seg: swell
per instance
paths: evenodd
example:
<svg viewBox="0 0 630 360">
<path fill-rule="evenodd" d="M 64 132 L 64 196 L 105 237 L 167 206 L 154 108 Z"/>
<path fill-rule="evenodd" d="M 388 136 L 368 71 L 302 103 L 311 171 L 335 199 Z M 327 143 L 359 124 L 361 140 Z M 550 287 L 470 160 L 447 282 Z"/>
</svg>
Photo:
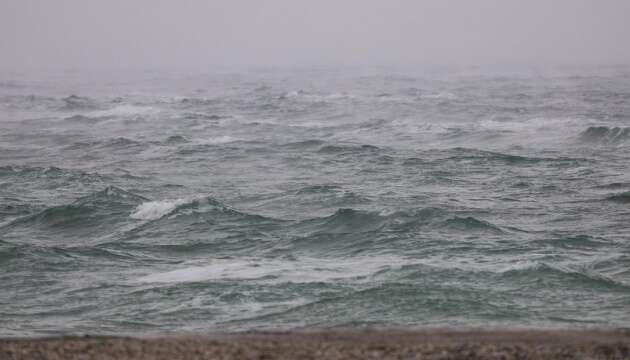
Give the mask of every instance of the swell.
<svg viewBox="0 0 630 360">
<path fill-rule="evenodd" d="M 68 204 L 46 208 L 34 214 L 17 218 L 2 226 L 2 230 L 8 239 L 14 239 L 21 242 L 26 234 L 30 244 L 50 246 L 60 246 L 70 244 L 85 246 L 103 245 L 106 249 L 112 246 L 121 250 L 156 251 L 162 252 L 174 246 L 171 250 L 178 252 L 204 249 L 209 250 L 228 251 L 267 245 L 270 233 L 278 230 L 285 221 L 256 214 L 252 214 L 236 210 L 209 196 L 169 200 L 155 201 L 114 186 L 109 186 L 103 190 L 78 199 Z M 123 246 L 125 242 L 144 244 L 138 248 Z"/>
<path fill-rule="evenodd" d="M 293 142 L 282 144 L 281 147 L 295 149 L 306 149 L 320 147 L 324 145 L 325 141 L 317 139 L 308 139 L 310 140 L 306 140 Z"/>
<path fill-rule="evenodd" d="M 468 317 L 481 316 L 495 313 L 499 310 L 494 302 L 487 301 L 489 294 L 469 289 L 457 289 L 437 283 L 435 284 L 419 286 L 408 282 L 387 282 L 357 289 L 338 292 L 334 295 L 322 297 L 316 300 L 291 306 L 270 313 L 256 314 L 247 318 L 228 321 L 229 325 L 252 324 L 302 324 L 306 321 L 309 326 L 318 326 L 322 320 L 329 326 L 345 326 L 359 322 L 365 324 L 385 324 L 418 325 L 418 316 L 426 321 L 433 319 L 460 318 L 462 313 L 466 313 Z M 516 310 L 503 310 L 500 315 L 504 318 L 518 318 L 520 312 Z M 360 321 L 357 321 L 356 313 L 361 314 Z M 350 313 L 346 309 L 353 309 Z M 409 319 L 407 324 L 404 319 Z"/>
<path fill-rule="evenodd" d="M 35 214 L 18 219 L 5 226 L 5 228 L 26 227 L 32 226 L 48 228 L 90 228 L 99 225 L 110 224 L 117 219 L 124 218 L 131 209 L 147 199 L 143 197 L 114 186 L 109 186 L 103 190 L 78 199 L 69 204 L 58 206 L 49 207 Z"/>
<path fill-rule="evenodd" d="M 260 215 L 247 213 L 236 210 L 216 199 L 210 196 L 195 198 L 186 198 L 162 201 L 148 201 L 141 203 L 129 217 L 139 220 L 145 220 L 154 221 L 164 219 L 174 219 L 180 217 L 205 215 L 217 215 L 246 218 L 250 220 L 276 220 L 271 218 Z"/>
<path fill-rule="evenodd" d="M 71 150 L 81 150 L 85 149 L 102 150 L 114 150 L 137 149 L 146 149 L 150 144 L 146 142 L 143 142 L 124 137 L 109 138 L 111 139 L 83 142 L 77 142 L 67 146 L 66 149 Z"/>
<path fill-rule="evenodd" d="M 108 140 L 102 143 L 102 147 L 121 148 L 139 146 L 146 145 L 142 143 L 125 137 L 117 137 Z"/>
<path fill-rule="evenodd" d="M 230 116 L 225 115 L 209 114 L 198 112 L 187 112 L 182 115 L 184 119 L 189 120 L 208 120 L 213 121 L 225 119 L 230 118 Z"/>
<path fill-rule="evenodd" d="M 457 230 L 465 232 L 485 232 L 497 234 L 501 234 L 505 232 L 499 227 L 489 222 L 472 217 L 471 216 L 463 217 L 455 216 L 457 217 L 450 218 L 442 222 L 442 226 L 451 230 Z"/>
<path fill-rule="evenodd" d="M 469 148 L 456 147 L 448 151 L 447 159 L 456 161 L 467 160 L 474 160 L 494 162 L 499 162 L 508 165 L 521 165 L 536 164 L 545 162 L 558 163 L 572 163 L 585 162 L 590 160 L 583 158 L 557 157 L 533 157 L 508 154 L 497 152 L 481 150 Z"/>
<path fill-rule="evenodd" d="M 414 318 L 420 313 L 430 317 L 434 316 L 444 320 L 444 316 L 460 316 L 463 311 L 470 317 L 476 314 L 483 318 L 517 319 L 522 316 L 532 316 L 512 307 L 501 308 L 501 297 L 497 298 L 496 294 L 479 289 L 448 286 L 444 281 L 445 276 L 449 278 L 456 277 L 463 281 L 474 282 L 480 276 L 493 278 L 497 283 L 506 282 L 512 287 L 523 288 L 523 291 L 549 291 L 547 286 L 581 287 L 591 289 L 603 288 L 624 293 L 630 292 L 630 285 L 602 275 L 565 269 L 543 263 L 539 263 L 529 267 L 498 273 L 487 272 L 470 274 L 456 269 L 433 269 L 428 273 L 422 269 L 417 276 L 406 276 L 398 280 L 389 281 L 357 290 L 343 291 L 335 295 L 322 297 L 318 299 L 270 313 L 256 315 L 229 322 L 233 324 L 259 322 L 267 324 L 279 321 L 283 323 L 296 321 L 300 319 L 313 319 L 321 315 L 330 321 L 331 317 L 343 322 L 347 307 L 364 314 L 362 319 L 369 321 L 371 316 L 387 321 L 373 311 L 384 311 L 390 314 L 402 314 L 406 313 Z M 395 271 L 406 273 L 405 269 Z M 529 289 L 533 285 L 536 290 Z"/>
<path fill-rule="evenodd" d="M 511 283 L 524 284 L 533 284 L 537 286 L 558 286 L 565 287 L 606 288 L 613 290 L 625 292 L 630 292 L 630 284 L 614 279 L 603 274 L 583 270 L 573 269 L 566 267 L 554 265 L 543 262 L 539 262 L 532 265 L 516 269 L 507 270 L 499 274 L 499 280 L 507 281 Z"/>
<path fill-rule="evenodd" d="M 630 182 L 615 182 L 611 183 L 594 186 L 594 188 L 601 189 L 609 189 L 613 190 L 624 189 L 630 189 Z"/>
<path fill-rule="evenodd" d="M 4 218 L 15 216 L 26 215 L 32 212 L 33 210 L 32 206 L 18 201 L 16 199 L 0 198 L 4 203 L 0 205 L 0 221 Z"/>
<path fill-rule="evenodd" d="M 174 219 L 180 217 L 200 216 L 202 214 L 217 216 L 239 217 L 254 221 L 273 220 L 260 215 L 244 213 L 234 209 L 209 196 L 197 198 L 155 201 L 114 186 L 108 186 L 103 190 L 80 198 L 69 204 L 49 207 L 33 215 L 17 219 L 7 226 L 11 226 L 41 224 L 52 227 L 93 226 L 95 222 L 115 219 L 134 220 L 142 220 L 153 222 L 164 219 Z"/>
<path fill-rule="evenodd" d="M 77 124 L 83 124 L 90 125 L 98 123 L 108 119 L 106 118 L 108 117 L 94 117 L 83 115 L 78 114 L 73 116 L 65 117 L 63 120 L 70 123 Z"/>
<path fill-rule="evenodd" d="M 329 193 L 333 193 L 338 191 L 341 189 L 339 186 L 330 184 L 324 184 L 320 185 L 312 185 L 303 187 L 296 191 L 296 195 L 314 194 Z"/>
<path fill-rule="evenodd" d="M 117 241 L 102 245 L 128 250 L 155 253 L 169 258 L 178 254 L 189 253 L 194 257 L 206 254 L 231 256 L 237 253 L 249 254 L 265 251 L 273 246 L 272 241 L 285 223 L 285 221 L 237 210 L 210 196 L 158 201 L 146 201 L 134 208 L 129 217 L 133 222 L 130 228 L 121 233 Z"/>
<path fill-rule="evenodd" d="M 542 245 L 551 245 L 557 247 L 568 249 L 596 249 L 601 247 L 605 247 L 610 245 L 610 243 L 604 239 L 582 234 L 579 235 L 569 236 L 558 236 L 554 238 L 550 239 L 542 240 L 536 242 Z"/>
<path fill-rule="evenodd" d="M 343 155 L 344 154 L 369 154 L 378 153 L 382 151 L 379 147 L 365 144 L 366 145 L 326 145 L 321 147 L 317 152 L 321 154 Z"/>
<path fill-rule="evenodd" d="M 624 143 L 630 139 L 630 127 L 619 127 L 597 126 L 592 126 L 583 131 L 579 136 L 579 140 L 585 143 L 598 144 L 617 144 Z"/>
<path fill-rule="evenodd" d="M 62 99 L 61 100 L 63 105 L 58 109 L 64 111 L 89 110 L 99 109 L 98 103 L 94 100 L 87 97 L 80 96 L 76 95 L 71 95 Z"/>
<path fill-rule="evenodd" d="M 61 265 L 67 270 L 68 264 L 80 265 L 80 263 L 90 263 L 95 261 L 100 263 L 111 262 L 118 266 L 120 266 L 127 262 L 132 263 L 142 259 L 140 256 L 122 251 L 104 248 L 100 246 L 77 246 L 73 245 L 67 246 L 48 246 L 33 244 L 14 244 L 7 242 L 0 241 L 0 260 L 6 264 L 13 262 L 14 266 L 22 266 L 31 268 L 36 267 L 41 267 L 46 270 L 50 270 L 50 266 Z"/>
<path fill-rule="evenodd" d="M 0 166 L 0 178 L 6 177 L 11 178 L 17 178 L 13 181 L 25 181 L 23 180 L 35 181 L 43 179 L 64 179 L 69 182 L 79 182 L 89 184 L 93 184 L 112 180 L 111 176 L 94 172 L 87 172 L 75 169 L 61 168 L 53 166 L 44 167 L 34 166 L 22 166 L 9 165 L 5 166 Z"/>
<path fill-rule="evenodd" d="M 628 192 L 624 192 L 616 194 L 611 195 L 605 198 L 605 200 L 612 202 L 625 204 L 630 203 L 630 191 L 626 191 Z"/>
<path fill-rule="evenodd" d="M 507 228 L 503 228 L 487 221 L 470 216 L 463 216 L 438 208 L 427 208 L 389 213 L 353 209 L 349 208 L 341 208 L 331 215 L 326 217 L 314 218 L 298 222 L 289 229 L 290 233 L 295 235 L 290 239 L 291 247 L 314 250 L 341 250 L 353 252 L 360 252 L 369 249 L 378 242 L 383 241 L 389 242 L 392 236 L 405 238 L 413 234 L 422 234 L 435 231 L 444 231 L 471 234 L 484 234 L 490 236 L 502 235 L 511 231 Z"/>
<path fill-rule="evenodd" d="M 53 108 L 59 105 L 58 99 L 51 97 L 36 95 L 10 95 L 0 97 L 0 104 L 4 107 L 11 109 L 20 109 L 29 110 Z"/>
</svg>

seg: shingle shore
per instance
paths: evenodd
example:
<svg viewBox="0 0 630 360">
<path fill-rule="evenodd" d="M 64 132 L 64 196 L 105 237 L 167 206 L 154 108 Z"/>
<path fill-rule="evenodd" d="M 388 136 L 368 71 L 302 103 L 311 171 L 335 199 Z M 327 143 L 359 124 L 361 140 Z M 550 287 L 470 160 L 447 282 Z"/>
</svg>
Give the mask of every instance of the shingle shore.
<svg viewBox="0 0 630 360">
<path fill-rule="evenodd" d="M 98 336 L 0 339 L 0 360 L 45 359 L 149 359 L 153 360 L 202 359 L 630 359 L 630 330 L 450 330 L 446 329 L 414 330 L 391 329 L 337 330 L 301 330 L 282 332 L 252 332 L 248 333 L 150 337 L 112 337 Z"/>
</svg>

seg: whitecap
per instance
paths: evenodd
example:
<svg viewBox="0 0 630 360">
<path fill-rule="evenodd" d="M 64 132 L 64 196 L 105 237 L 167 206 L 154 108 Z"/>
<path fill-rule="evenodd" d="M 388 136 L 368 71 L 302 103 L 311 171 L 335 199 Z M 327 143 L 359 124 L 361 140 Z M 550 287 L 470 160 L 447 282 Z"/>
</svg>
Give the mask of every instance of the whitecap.
<svg viewBox="0 0 630 360">
<path fill-rule="evenodd" d="M 138 282 L 168 283 L 209 281 L 216 280 L 257 280 L 269 283 L 308 283 L 365 278 L 378 272 L 394 267 L 398 267 L 405 262 L 403 258 L 392 256 L 381 256 L 379 257 L 366 257 L 350 259 L 327 259 L 305 258 L 295 260 L 255 259 L 251 258 L 239 259 L 218 259 L 207 265 L 197 265 L 165 272 L 146 275 L 139 278 Z"/>
<path fill-rule="evenodd" d="M 508 131 L 518 132 L 527 131 L 556 130 L 561 132 L 572 131 L 574 132 L 581 127 L 575 125 L 581 125 L 585 123 L 590 123 L 590 121 L 573 118 L 532 118 L 524 121 L 503 121 L 492 119 L 485 119 L 479 122 L 479 126 L 483 129 L 489 130 Z"/>
<path fill-rule="evenodd" d="M 344 92 L 336 92 L 325 94 L 319 94 L 309 93 L 302 90 L 292 91 L 286 93 L 282 98 L 292 99 L 296 99 L 303 100 L 311 102 L 319 102 L 323 101 L 334 100 L 355 99 L 357 97 L 355 95 Z"/>
<path fill-rule="evenodd" d="M 222 144 L 234 142 L 239 141 L 243 140 L 242 139 L 226 135 L 222 135 L 224 136 L 213 137 L 204 139 L 200 139 L 196 141 L 198 144 L 203 145 L 209 145 Z"/>
<path fill-rule="evenodd" d="M 422 99 L 439 100 L 454 100 L 458 98 L 455 94 L 448 92 L 439 92 L 441 93 L 428 94 L 424 94 L 420 95 L 421 100 Z"/>
<path fill-rule="evenodd" d="M 131 218 L 141 220 L 155 220 L 163 217 L 167 215 L 173 211 L 179 206 L 187 203 L 190 200 L 181 198 L 183 199 L 168 200 L 156 201 L 151 201 L 140 204 L 130 216 Z"/>
</svg>

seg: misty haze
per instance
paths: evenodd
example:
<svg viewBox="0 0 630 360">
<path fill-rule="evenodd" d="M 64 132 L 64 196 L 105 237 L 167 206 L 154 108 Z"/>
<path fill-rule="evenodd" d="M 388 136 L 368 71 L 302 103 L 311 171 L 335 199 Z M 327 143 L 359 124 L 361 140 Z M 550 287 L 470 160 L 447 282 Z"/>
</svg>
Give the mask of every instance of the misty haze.
<svg viewBox="0 0 630 360">
<path fill-rule="evenodd" d="M 367 344 L 383 341 L 398 350 L 421 329 L 432 329 L 534 329 L 513 339 L 576 352 L 592 351 L 576 345 L 615 341 L 621 348 L 592 356 L 627 356 L 628 334 L 614 330 L 630 326 L 630 2 L 625 0 L 326 1 L 158 1 L 0 0 L 0 337 L 27 337 L 16 347 L 0 339 L 0 358 L 21 359 L 15 349 L 30 349 L 29 338 L 53 335 L 108 335 L 219 334 L 247 343 L 272 341 L 259 331 L 289 330 L 300 342 L 290 355 L 275 349 L 272 358 L 346 358 L 345 350 L 315 354 L 308 342 L 340 338 L 368 352 Z M 145 358 L 191 358 L 181 354 L 157 351 Z M 484 352 L 474 330 L 465 346 Z M 527 344 L 503 354 L 531 354 Z M 464 348 L 448 345 L 445 351 L 457 358 Z M 61 349 L 52 344 L 43 358 L 52 358 Z M 500 330 L 482 341 L 504 341 Z M 323 331 L 303 340 L 300 330 Z M 376 358 L 389 358 L 386 350 L 378 348 Z M 382 335 L 360 335 L 366 327 Z M 252 330 L 255 338 L 237 339 Z M 575 331 L 570 336 L 552 329 Z M 583 332 L 596 327 L 603 333 Z"/>
</svg>

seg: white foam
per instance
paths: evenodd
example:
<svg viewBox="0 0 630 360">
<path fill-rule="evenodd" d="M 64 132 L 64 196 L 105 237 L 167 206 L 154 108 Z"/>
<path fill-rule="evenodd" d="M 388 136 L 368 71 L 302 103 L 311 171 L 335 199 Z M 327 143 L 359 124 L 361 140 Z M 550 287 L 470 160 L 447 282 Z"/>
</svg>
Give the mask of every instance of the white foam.
<svg viewBox="0 0 630 360">
<path fill-rule="evenodd" d="M 354 99 L 356 98 L 356 96 L 348 93 L 342 92 L 338 92 L 326 94 L 314 94 L 305 92 L 300 90 L 301 91 L 291 91 L 285 94 L 286 98 L 303 100 L 311 102 L 317 102 L 331 100 Z"/>
<path fill-rule="evenodd" d="M 244 259 L 232 260 L 222 259 L 214 260 L 210 265 L 194 266 L 161 273 L 146 275 L 137 280 L 141 282 L 170 283 L 175 282 L 194 282 L 214 280 L 257 280 L 269 283 L 283 283 L 287 282 L 306 283 L 365 277 L 392 266 L 400 266 L 403 262 L 401 258 L 388 256 L 380 257 L 367 257 L 344 260 L 305 258 L 290 261 L 284 260 L 262 259 Z"/>
<path fill-rule="evenodd" d="M 86 114 L 84 116 L 93 117 L 105 117 L 128 116 L 144 115 L 148 114 L 158 112 L 159 110 L 153 107 L 147 106 L 121 105 L 110 109 L 93 111 Z"/>
<path fill-rule="evenodd" d="M 433 99 L 437 100 L 441 99 L 446 100 L 454 100 L 458 98 L 455 94 L 448 92 L 439 92 L 441 93 L 429 94 L 424 94 L 420 95 L 421 100 L 422 99 Z"/>
<path fill-rule="evenodd" d="M 130 216 L 131 218 L 141 220 L 155 220 L 167 215 L 174 210 L 179 206 L 185 204 L 190 200 L 181 198 L 183 199 L 168 200 L 158 201 L 153 201 L 147 202 L 140 204 Z"/>
<path fill-rule="evenodd" d="M 526 131 L 532 131 L 532 132 L 544 130 L 556 130 L 564 132 L 569 129 L 582 129 L 579 125 L 589 124 L 591 122 L 580 119 L 570 118 L 531 118 L 531 119 L 520 121 L 500 121 L 492 119 L 483 120 L 479 122 L 479 126 L 484 129 L 490 130 L 509 131 L 521 132 Z"/>
<path fill-rule="evenodd" d="M 234 137 L 226 135 L 222 136 L 214 137 L 204 139 L 200 139 L 196 141 L 199 144 L 203 144 L 201 145 L 207 144 L 211 145 L 220 144 L 230 143 L 232 142 L 241 141 L 242 139 L 235 137 Z"/>
</svg>

